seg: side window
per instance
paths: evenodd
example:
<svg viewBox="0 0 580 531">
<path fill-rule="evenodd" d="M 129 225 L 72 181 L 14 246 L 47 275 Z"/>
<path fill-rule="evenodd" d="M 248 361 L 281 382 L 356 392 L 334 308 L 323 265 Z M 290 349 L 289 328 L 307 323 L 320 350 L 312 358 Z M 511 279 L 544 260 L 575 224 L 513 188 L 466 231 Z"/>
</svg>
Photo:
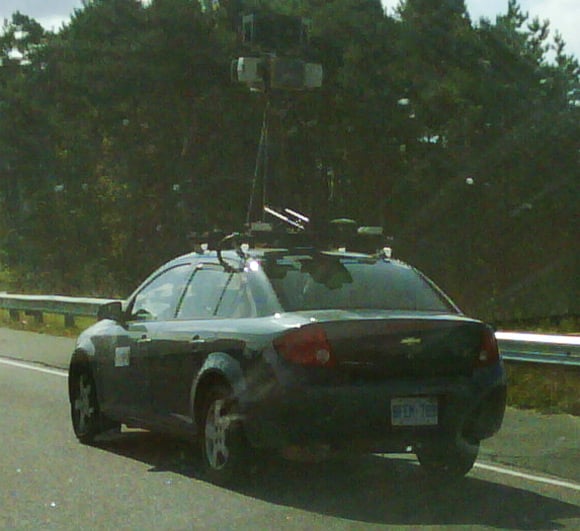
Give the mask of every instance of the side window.
<svg viewBox="0 0 580 531">
<path fill-rule="evenodd" d="M 256 315 L 255 305 L 253 303 L 246 276 L 242 273 L 233 273 L 231 276 L 221 297 L 216 313 L 217 317 L 232 318 L 243 318 L 252 317 Z"/>
<path fill-rule="evenodd" d="M 246 278 L 251 296 L 252 306 L 254 307 L 256 317 L 261 317 L 275 314 L 277 312 L 284 312 L 277 295 L 273 288 L 271 283 L 264 271 L 263 267 L 255 261 L 254 267 L 250 267 L 250 271 L 246 273 L 245 280 Z"/>
<path fill-rule="evenodd" d="M 203 319 L 215 317 L 222 294 L 229 281 L 231 274 L 227 272 L 221 267 L 215 267 L 208 264 L 196 270 L 184 293 L 177 315 L 177 319 Z"/>
<path fill-rule="evenodd" d="M 177 305 L 192 268 L 188 263 L 183 265 L 177 266 L 163 272 L 153 279 L 137 293 L 132 302 L 130 319 L 135 320 L 168 320 L 174 317 Z"/>
</svg>

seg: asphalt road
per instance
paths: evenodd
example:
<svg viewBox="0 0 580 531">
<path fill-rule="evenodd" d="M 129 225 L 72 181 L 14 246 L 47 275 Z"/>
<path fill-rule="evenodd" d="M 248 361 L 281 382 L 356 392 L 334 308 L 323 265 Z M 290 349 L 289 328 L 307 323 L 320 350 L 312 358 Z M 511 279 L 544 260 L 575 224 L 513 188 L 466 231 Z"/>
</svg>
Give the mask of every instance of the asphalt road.
<svg viewBox="0 0 580 531">
<path fill-rule="evenodd" d="M 93 448 L 77 443 L 70 427 L 65 373 L 38 365 L 6 361 L 6 357 L 42 362 L 53 367 L 65 367 L 72 345 L 71 340 L 0 330 L 0 431 L 3 435 L 0 456 L 0 529 L 221 529 L 313 529 L 511 529 L 580 529 L 580 488 L 577 469 L 580 455 L 579 418 L 564 416 L 544 416 L 510 410 L 501 434 L 484 446 L 480 462 L 465 480 L 454 486 L 444 487 L 425 479 L 411 458 L 370 456 L 339 463 L 303 465 L 268 459 L 263 471 L 235 490 L 218 488 L 200 479 L 195 448 L 182 442 L 144 432 L 127 432 L 110 438 Z"/>
</svg>

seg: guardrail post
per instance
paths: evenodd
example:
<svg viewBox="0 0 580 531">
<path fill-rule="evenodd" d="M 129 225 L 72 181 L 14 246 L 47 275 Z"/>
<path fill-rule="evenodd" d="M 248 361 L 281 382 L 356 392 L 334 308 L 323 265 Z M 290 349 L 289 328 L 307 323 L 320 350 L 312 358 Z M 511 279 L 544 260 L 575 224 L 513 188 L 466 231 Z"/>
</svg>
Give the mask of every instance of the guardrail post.
<svg viewBox="0 0 580 531">
<path fill-rule="evenodd" d="M 68 328 L 74 328 L 75 326 L 75 319 L 74 315 L 70 314 L 66 314 L 64 315 L 65 323 L 65 327 Z"/>
<path fill-rule="evenodd" d="M 31 310 L 27 310 L 26 312 L 25 310 L 25 315 L 33 317 L 35 321 L 37 324 L 41 324 L 44 322 L 43 315 L 42 311 Z"/>
<path fill-rule="evenodd" d="M 20 320 L 20 312 L 17 310 L 10 309 L 9 312 L 10 319 L 15 322 L 21 321 Z"/>
</svg>

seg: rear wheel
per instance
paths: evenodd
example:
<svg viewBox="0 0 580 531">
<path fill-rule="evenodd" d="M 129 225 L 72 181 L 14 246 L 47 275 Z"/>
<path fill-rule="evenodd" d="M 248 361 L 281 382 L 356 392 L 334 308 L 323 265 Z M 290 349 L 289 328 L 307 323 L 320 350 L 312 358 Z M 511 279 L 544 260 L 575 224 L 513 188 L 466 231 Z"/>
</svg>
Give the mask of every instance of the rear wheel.
<svg viewBox="0 0 580 531">
<path fill-rule="evenodd" d="M 217 484 L 227 484 L 239 479 L 247 469 L 249 454 L 248 446 L 237 410 L 236 403 L 229 388 L 223 385 L 215 385 L 209 389 L 205 397 L 201 420 L 201 445 L 203 464 L 206 477 L 211 481 Z"/>
<path fill-rule="evenodd" d="M 430 475 L 442 479 L 458 479 L 466 475 L 472 468 L 476 460 L 479 449 L 479 442 L 470 442 L 463 440 L 458 440 L 447 445 L 427 446 L 416 449 L 416 455 L 424 471 Z"/>
</svg>

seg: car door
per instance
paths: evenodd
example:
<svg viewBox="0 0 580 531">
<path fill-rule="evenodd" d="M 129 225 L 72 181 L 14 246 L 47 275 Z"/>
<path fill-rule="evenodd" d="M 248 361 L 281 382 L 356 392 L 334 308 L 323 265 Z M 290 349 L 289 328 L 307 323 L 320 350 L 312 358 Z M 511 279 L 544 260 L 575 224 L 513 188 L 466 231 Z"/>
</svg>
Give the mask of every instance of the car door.
<svg viewBox="0 0 580 531">
<path fill-rule="evenodd" d="M 190 415 L 190 395 L 192 382 L 208 354 L 214 351 L 217 336 L 216 332 L 220 318 L 218 308 L 225 289 L 231 279 L 232 273 L 226 271 L 221 265 L 208 263 L 199 263 L 196 268 L 185 290 L 177 310 L 175 319 L 158 328 L 154 339 L 156 357 L 151 358 L 151 379 L 153 403 L 156 414 L 171 422 L 192 422 Z"/>
<path fill-rule="evenodd" d="M 118 337 L 114 341 L 115 346 L 110 352 L 109 359 L 104 360 L 102 367 L 104 373 L 103 384 L 105 401 L 107 408 L 123 418 L 147 419 L 152 414 L 150 361 L 156 354 L 154 348 L 155 344 L 153 340 L 158 331 L 165 323 L 173 318 L 187 280 L 191 274 L 191 264 L 185 263 L 169 268 L 151 277 L 136 293 L 130 300 L 126 313 L 125 322 Z"/>
</svg>

